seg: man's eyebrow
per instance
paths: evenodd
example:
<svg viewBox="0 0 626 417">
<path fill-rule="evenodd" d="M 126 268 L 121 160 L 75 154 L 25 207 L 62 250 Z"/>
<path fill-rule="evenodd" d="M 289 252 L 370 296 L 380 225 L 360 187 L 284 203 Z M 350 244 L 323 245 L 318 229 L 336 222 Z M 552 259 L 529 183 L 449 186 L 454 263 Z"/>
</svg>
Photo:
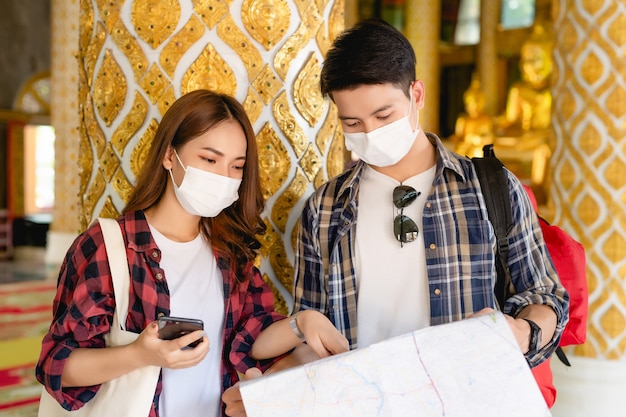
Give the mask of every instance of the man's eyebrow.
<svg viewBox="0 0 626 417">
<path fill-rule="evenodd" d="M 385 111 L 392 107 L 392 105 L 390 104 L 386 104 L 375 110 L 369 115 L 371 116 L 375 115 L 381 111 Z M 339 114 L 338 117 L 340 120 L 359 119 L 358 117 L 343 115 Z"/>
</svg>

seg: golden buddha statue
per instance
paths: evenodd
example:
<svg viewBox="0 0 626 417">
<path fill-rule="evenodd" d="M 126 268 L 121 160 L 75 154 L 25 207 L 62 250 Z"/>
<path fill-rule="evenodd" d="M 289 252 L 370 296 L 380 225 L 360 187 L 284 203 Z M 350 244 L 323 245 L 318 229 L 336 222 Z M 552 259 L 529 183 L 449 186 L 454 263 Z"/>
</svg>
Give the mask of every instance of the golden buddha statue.
<svg viewBox="0 0 626 417">
<path fill-rule="evenodd" d="M 548 129 L 550 125 L 552 101 L 550 86 L 550 79 L 553 69 L 552 55 L 553 45 L 553 39 L 548 33 L 544 25 L 540 23 L 535 23 L 531 36 L 522 44 L 520 54 L 520 62 L 521 80 L 513 84 L 509 90 L 506 105 L 505 114 L 498 118 L 497 124 L 498 130 L 498 136 L 519 136 L 532 131 L 536 132 Z"/>
<path fill-rule="evenodd" d="M 469 87 L 463 94 L 463 100 L 466 113 L 462 114 L 457 118 L 454 135 L 457 142 L 455 152 L 469 157 L 482 156 L 482 146 L 493 143 L 494 139 L 494 127 L 493 118 L 485 112 L 486 104 L 486 94 L 481 90 L 480 82 L 475 73 Z"/>
</svg>

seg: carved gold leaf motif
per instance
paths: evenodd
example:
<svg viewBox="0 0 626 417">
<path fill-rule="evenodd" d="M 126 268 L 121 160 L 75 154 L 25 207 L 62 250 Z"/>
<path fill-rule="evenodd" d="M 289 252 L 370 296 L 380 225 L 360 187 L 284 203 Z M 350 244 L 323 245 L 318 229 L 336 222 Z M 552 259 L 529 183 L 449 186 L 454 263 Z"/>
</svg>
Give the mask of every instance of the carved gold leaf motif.
<svg viewBox="0 0 626 417">
<path fill-rule="evenodd" d="M 173 87 L 170 85 L 159 99 L 157 104 L 160 115 L 163 116 L 169 107 L 173 104 L 176 99 Z"/>
<path fill-rule="evenodd" d="M 127 84 L 123 72 L 117 63 L 110 50 L 107 49 L 99 71 L 94 82 L 92 93 L 95 107 L 100 117 L 108 127 L 119 113 L 124 103 L 127 90 Z"/>
<path fill-rule="evenodd" d="M 105 202 L 102 208 L 98 217 L 111 218 L 116 218 L 118 217 L 120 213 L 119 212 L 116 208 L 110 196 L 106 196 Z"/>
<path fill-rule="evenodd" d="M 254 45 L 237 26 L 229 14 L 218 26 L 217 31 L 221 39 L 225 41 L 238 55 L 242 60 L 248 73 L 248 79 L 251 80 L 255 79 L 261 70 L 263 61 L 261 54 Z"/>
<path fill-rule="evenodd" d="M 115 171 L 117 170 L 120 165 L 120 161 L 118 157 L 113 148 L 112 143 L 108 142 L 103 153 L 99 156 L 99 165 L 104 175 L 106 181 L 108 184 L 111 180 Z"/>
<path fill-rule="evenodd" d="M 96 29 L 96 33 L 94 37 L 90 39 L 90 41 L 87 45 L 84 56 L 83 60 L 85 69 L 89 75 L 89 78 L 87 78 L 87 82 L 90 87 L 93 82 L 93 78 L 95 71 L 96 62 L 99 55 L 103 47 L 105 41 L 106 33 L 101 23 L 99 23 Z"/>
<path fill-rule="evenodd" d="M 94 14 L 93 5 L 90 0 L 80 0 L 79 26 L 80 30 L 78 35 L 80 58 L 84 63 L 91 56 L 86 53 L 93 38 L 95 38 L 94 33 Z M 93 74 L 93 72 L 89 70 L 88 74 Z"/>
<path fill-rule="evenodd" d="M 268 123 L 265 123 L 263 127 L 257 136 L 260 172 L 263 194 L 265 198 L 268 198 L 278 191 L 287 178 L 291 165 L 289 154 L 278 136 Z"/>
<path fill-rule="evenodd" d="M 241 7 L 241 16 L 244 26 L 250 35 L 264 47 L 268 51 L 277 45 L 280 40 L 285 36 L 290 24 L 291 16 L 291 12 L 287 1 L 255 0 L 244 0 Z"/>
<path fill-rule="evenodd" d="M 136 177 L 140 171 L 147 154 L 150 148 L 155 134 L 158 126 L 158 122 L 154 119 L 152 119 L 148 127 L 139 140 L 132 153 L 130 159 L 130 166 L 134 176 Z"/>
<path fill-rule="evenodd" d="M 181 85 L 181 90 L 183 94 L 200 89 L 207 89 L 233 96 L 235 95 L 237 84 L 236 78 L 232 70 L 224 60 L 219 55 L 212 44 L 208 44 L 200 55 L 188 69 L 183 78 Z"/>
<path fill-rule="evenodd" d="M 220 21 L 225 17 L 229 18 L 228 11 L 228 7 L 222 0 L 194 0 L 194 10 L 200 17 L 207 26 L 211 29 Z"/>
<path fill-rule="evenodd" d="M 153 49 L 157 48 L 174 32 L 180 18 L 181 12 L 180 4 L 178 0 L 133 0 L 130 17 L 137 35 Z"/>
<path fill-rule="evenodd" d="M 322 164 L 322 162 L 313 144 L 309 143 L 309 145 L 304 155 L 301 159 L 299 163 L 309 181 L 313 181 L 316 175 Z"/>
<path fill-rule="evenodd" d="M 170 78 L 173 78 L 176 68 L 180 61 L 182 56 L 189 50 L 190 46 L 200 39 L 205 31 L 205 28 L 200 21 L 195 15 L 191 15 L 185 26 L 170 39 L 161 52 L 160 57 L 160 64 L 163 69 Z"/>
<path fill-rule="evenodd" d="M 123 1 L 97 0 L 96 1 L 97 8 L 100 18 L 107 28 L 107 32 L 111 32 L 113 27 L 120 19 L 120 10 L 124 2 Z"/>
<path fill-rule="evenodd" d="M 132 109 L 126 116 L 126 117 L 113 134 L 111 140 L 111 142 L 119 154 L 123 155 L 125 149 L 128 143 L 141 126 L 146 117 L 148 109 L 148 104 L 141 94 L 137 92 L 135 94 L 135 100 L 133 104 Z"/>
<path fill-rule="evenodd" d="M 244 101 L 243 105 L 246 112 L 253 125 L 261 114 L 263 109 L 263 104 L 261 99 L 252 88 L 248 88 L 248 93 Z"/>
<path fill-rule="evenodd" d="M 328 152 L 328 145 L 331 141 L 338 127 L 337 108 L 331 100 L 329 107 L 329 110 L 322 126 L 319 130 L 316 136 L 316 144 L 321 154 L 324 155 Z"/>
<path fill-rule="evenodd" d="M 265 104 L 269 104 L 269 103 L 282 87 L 282 83 L 278 80 L 274 73 L 271 69 L 269 65 L 266 64 L 256 79 L 252 82 L 252 86 L 254 87 Z"/>
<path fill-rule="evenodd" d="M 345 169 L 346 161 L 345 154 L 346 156 L 346 151 L 344 143 L 344 138 L 343 134 L 338 129 L 335 134 L 328 153 L 326 166 L 329 178 L 332 178 L 340 174 Z"/>
<path fill-rule="evenodd" d="M 270 264 L 278 280 L 285 288 L 289 289 L 293 288 L 294 274 L 294 270 L 286 254 L 283 241 L 279 235 L 279 240 L 271 247 L 270 254 Z"/>
<path fill-rule="evenodd" d="M 297 30 L 278 51 L 274 58 L 274 67 L 279 76 L 285 81 L 286 75 L 292 62 L 306 44 L 307 44 L 317 31 L 322 23 L 322 19 L 315 4 L 312 1 L 302 16 L 302 21 Z"/>
<path fill-rule="evenodd" d="M 101 169 L 97 169 L 95 177 L 92 182 L 88 188 L 86 193 L 82 197 L 82 202 L 84 215 L 84 219 L 90 222 L 97 202 L 103 194 L 106 188 L 106 183 Z"/>
<path fill-rule="evenodd" d="M 85 98 L 83 103 L 84 107 L 83 116 L 85 124 L 85 131 L 90 142 L 96 152 L 96 155 L 100 156 L 104 150 L 107 141 L 97 121 L 94 110 L 92 99 L 89 96 Z"/>
<path fill-rule="evenodd" d="M 111 32 L 111 36 L 119 49 L 129 61 L 133 70 L 134 76 L 136 80 L 139 80 L 148 69 L 148 63 L 145 55 L 135 37 L 131 35 L 121 20 L 118 20 Z"/>
<path fill-rule="evenodd" d="M 279 238 L 276 231 L 267 217 L 263 219 L 266 226 L 266 233 L 260 238 L 261 248 L 258 250 L 262 257 L 267 258 L 269 257 L 270 249 L 276 242 Z"/>
<path fill-rule="evenodd" d="M 303 68 L 298 74 L 294 83 L 293 96 L 293 100 L 296 107 L 302 116 L 309 124 L 312 128 L 319 120 L 324 112 L 324 101 L 319 88 L 319 79 L 321 68 L 319 61 L 316 57 L 313 51 L 309 57 Z"/>
<path fill-rule="evenodd" d="M 291 145 L 297 157 L 300 158 L 306 149 L 307 143 L 307 139 L 301 127 L 297 123 L 289 108 L 287 93 L 284 90 L 275 101 L 272 108 L 274 116 L 281 130 Z"/>
<path fill-rule="evenodd" d="M 317 174 L 313 182 L 314 186 L 315 189 L 319 188 L 323 184 L 328 181 L 328 177 L 326 175 L 325 171 L 321 168 L 317 173 Z"/>
<path fill-rule="evenodd" d="M 269 285 L 273 293 L 274 297 L 274 307 L 276 312 L 285 316 L 289 316 L 289 310 L 286 302 L 284 298 L 273 282 L 265 272 L 263 276 L 264 281 Z"/>
<path fill-rule="evenodd" d="M 306 177 L 303 174 L 300 169 L 296 169 L 296 174 L 292 181 L 286 189 L 276 200 L 272 208 L 272 219 L 281 233 L 285 233 L 288 218 L 291 211 L 297 202 L 301 199 L 305 192 L 308 184 Z"/>
<path fill-rule="evenodd" d="M 157 102 L 158 98 L 162 95 L 166 88 L 170 86 L 169 81 L 164 75 L 157 65 L 153 64 L 148 72 L 145 77 L 141 80 L 140 85 L 146 93 L 150 99 L 153 104 Z"/>
<path fill-rule="evenodd" d="M 133 186 L 126 176 L 122 168 L 116 170 L 111 183 L 115 191 L 120 197 L 125 204 L 127 203 L 131 194 L 133 190 Z"/>
</svg>

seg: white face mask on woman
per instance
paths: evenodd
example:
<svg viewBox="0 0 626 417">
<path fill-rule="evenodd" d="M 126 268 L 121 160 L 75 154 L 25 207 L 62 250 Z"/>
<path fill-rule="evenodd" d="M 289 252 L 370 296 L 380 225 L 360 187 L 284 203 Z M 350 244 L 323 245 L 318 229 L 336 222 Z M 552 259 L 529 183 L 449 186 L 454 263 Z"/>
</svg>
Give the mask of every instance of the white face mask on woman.
<svg viewBox="0 0 626 417">
<path fill-rule="evenodd" d="M 199 169 L 189 166 L 185 168 L 176 151 L 173 151 L 185 173 L 183 180 L 180 186 L 176 185 L 171 169 L 168 171 L 172 180 L 175 194 L 182 207 L 190 214 L 205 217 L 215 217 L 223 210 L 228 207 L 238 199 L 238 190 L 242 180 L 228 177 Z"/>
<path fill-rule="evenodd" d="M 414 130 L 411 128 L 410 121 L 413 99 L 411 89 L 409 111 L 407 115 L 400 119 L 376 129 L 368 133 L 361 132 L 355 133 L 344 133 L 346 148 L 354 153 L 361 159 L 367 163 L 374 166 L 383 167 L 394 165 L 407 155 L 414 143 L 419 131 L 419 126 Z"/>
</svg>

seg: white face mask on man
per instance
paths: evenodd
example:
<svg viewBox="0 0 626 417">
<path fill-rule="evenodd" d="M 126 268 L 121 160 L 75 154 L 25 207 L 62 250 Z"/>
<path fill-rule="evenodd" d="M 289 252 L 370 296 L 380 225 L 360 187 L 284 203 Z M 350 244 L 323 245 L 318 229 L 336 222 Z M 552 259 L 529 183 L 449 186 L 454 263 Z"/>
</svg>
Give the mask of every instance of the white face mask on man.
<svg viewBox="0 0 626 417">
<path fill-rule="evenodd" d="M 183 180 L 180 186 L 176 185 L 171 169 L 168 171 L 172 180 L 176 197 L 183 208 L 190 214 L 205 217 L 215 217 L 223 210 L 228 207 L 238 199 L 238 190 L 242 180 L 228 177 L 216 174 L 189 166 L 185 167 L 174 149 L 174 153 L 185 173 Z"/>
<path fill-rule="evenodd" d="M 361 159 L 367 163 L 374 166 L 383 167 L 394 165 L 407 155 L 414 143 L 419 131 L 419 125 L 414 131 L 411 126 L 410 121 L 413 100 L 412 89 L 410 95 L 410 102 L 408 114 L 402 118 L 374 130 L 368 133 L 363 132 L 353 133 L 344 133 L 346 148 L 354 153 Z"/>
</svg>

